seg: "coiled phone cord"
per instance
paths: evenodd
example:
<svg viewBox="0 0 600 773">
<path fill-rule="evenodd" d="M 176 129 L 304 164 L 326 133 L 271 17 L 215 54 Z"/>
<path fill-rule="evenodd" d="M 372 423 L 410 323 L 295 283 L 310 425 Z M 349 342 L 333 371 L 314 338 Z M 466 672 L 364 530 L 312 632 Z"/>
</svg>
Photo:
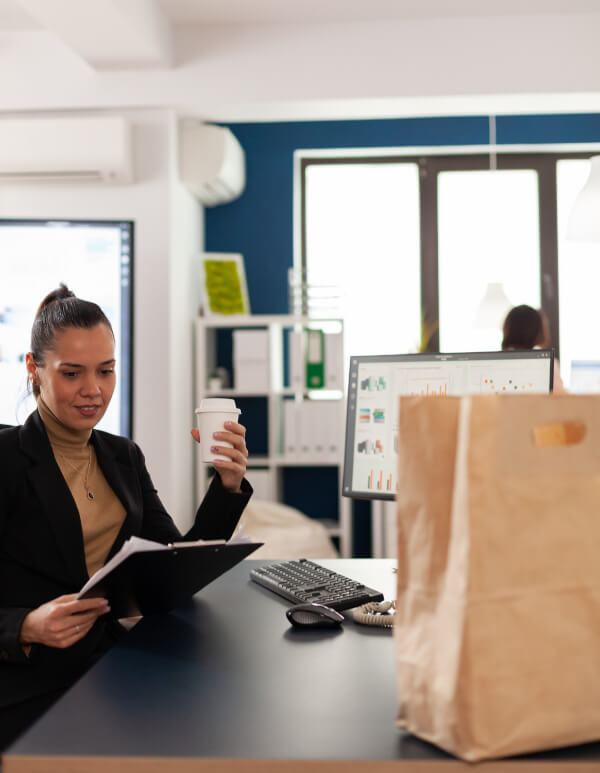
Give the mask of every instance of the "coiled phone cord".
<svg viewBox="0 0 600 773">
<path fill-rule="evenodd" d="M 381 602 L 370 602 L 354 609 L 352 613 L 353 620 L 358 623 L 362 624 L 389 628 L 393 627 L 394 614 L 396 606 L 396 601 L 385 601 Z"/>
</svg>

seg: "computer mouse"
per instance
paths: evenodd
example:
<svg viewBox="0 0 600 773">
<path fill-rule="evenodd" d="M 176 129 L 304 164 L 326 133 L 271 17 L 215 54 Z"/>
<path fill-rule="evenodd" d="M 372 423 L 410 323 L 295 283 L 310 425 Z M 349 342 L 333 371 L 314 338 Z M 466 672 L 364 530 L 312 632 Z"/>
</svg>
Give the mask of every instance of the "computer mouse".
<svg viewBox="0 0 600 773">
<path fill-rule="evenodd" d="M 307 628 L 338 627 L 344 620 L 344 616 L 340 613 L 332 608 L 316 602 L 311 602 L 293 606 L 286 611 L 286 616 L 293 626 Z"/>
</svg>

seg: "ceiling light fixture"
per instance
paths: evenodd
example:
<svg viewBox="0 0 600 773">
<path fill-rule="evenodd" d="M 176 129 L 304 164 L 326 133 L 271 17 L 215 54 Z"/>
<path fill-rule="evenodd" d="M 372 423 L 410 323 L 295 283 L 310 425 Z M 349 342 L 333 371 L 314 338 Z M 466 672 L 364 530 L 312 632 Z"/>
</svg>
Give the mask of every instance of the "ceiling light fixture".
<svg viewBox="0 0 600 773">
<path fill-rule="evenodd" d="M 477 307 L 473 323 L 475 328 L 489 328 L 500 329 L 505 317 L 512 305 L 506 294 L 502 283 L 496 282 L 490 282 L 487 286 L 485 293 L 480 303 Z"/>
<path fill-rule="evenodd" d="M 591 166 L 588 179 L 576 199 L 570 214 L 567 227 L 567 239 L 574 241 L 587 242 L 600 242 L 600 155 L 590 157 Z"/>
</svg>

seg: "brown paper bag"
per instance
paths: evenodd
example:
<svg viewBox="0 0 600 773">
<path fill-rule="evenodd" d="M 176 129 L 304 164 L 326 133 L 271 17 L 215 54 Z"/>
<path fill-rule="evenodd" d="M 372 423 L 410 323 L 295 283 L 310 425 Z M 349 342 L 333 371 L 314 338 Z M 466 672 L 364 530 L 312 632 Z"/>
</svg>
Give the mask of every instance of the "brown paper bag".
<svg viewBox="0 0 600 773">
<path fill-rule="evenodd" d="M 416 735 L 470 761 L 582 743 L 600 738 L 600 397 L 558 395 L 502 397 L 400 398 L 399 422 L 398 529 L 398 586 L 395 637 L 400 725 Z"/>
</svg>

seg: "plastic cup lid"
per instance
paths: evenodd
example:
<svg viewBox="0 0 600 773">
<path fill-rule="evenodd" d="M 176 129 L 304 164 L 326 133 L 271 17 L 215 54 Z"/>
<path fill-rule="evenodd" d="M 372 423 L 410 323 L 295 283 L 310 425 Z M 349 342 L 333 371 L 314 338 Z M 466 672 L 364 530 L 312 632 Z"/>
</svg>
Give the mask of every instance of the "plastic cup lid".
<svg viewBox="0 0 600 773">
<path fill-rule="evenodd" d="M 195 413 L 212 412 L 227 412 L 240 414 L 241 410 L 236 407 L 235 400 L 228 398 L 206 398 L 201 400 L 200 407 L 195 409 Z"/>
</svg>

